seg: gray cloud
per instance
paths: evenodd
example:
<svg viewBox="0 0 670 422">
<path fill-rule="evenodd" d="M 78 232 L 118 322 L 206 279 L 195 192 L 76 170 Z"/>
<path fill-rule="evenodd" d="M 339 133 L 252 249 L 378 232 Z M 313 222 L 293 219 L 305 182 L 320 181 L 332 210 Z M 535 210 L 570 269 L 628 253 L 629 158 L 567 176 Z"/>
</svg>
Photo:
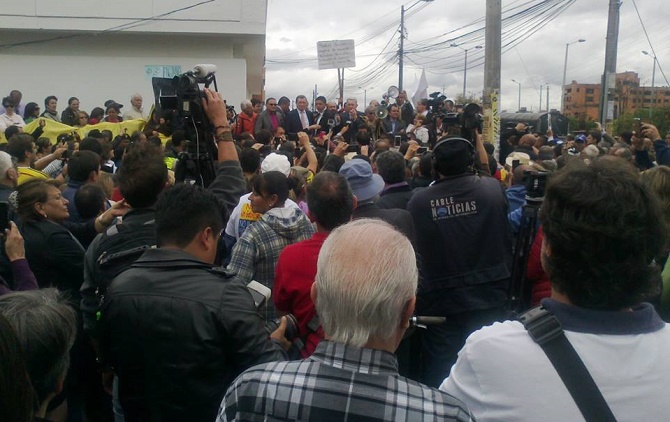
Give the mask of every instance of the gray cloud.
<svg viewBox="0 0 670 422">
<path fill-rule="evenodd" d="M 360 72 L 381 50 L 397 29 L 400 17 L 400 5 L 413 3 L 394 0 L 341 0 L 336 3 L 292 0 L 270 0 L 268 8 L 266 93 L 273 96 L 286 95 L 293 98 L 302 93 L 310 97 L 316 83 L 319 94 L 326 94 L 337 85 L 337 71 L 333 69 L 319 71 L 316 60 L 316 41 L 352 38 L 356 39 L 357 67 L 345 70 L 345 96 L 357 96 L 362 104 L 363 88 L 367 89 L 368 100 L 380 97 L 389 85 L 398 83 L 397 63 L 375 80 L 361 87 L 350 82 L 381 69 L 377 65 Z M 517 85 L 511 79 L 522 82 L 522 106 L 538 108 L 539 102 L 539 87 L 550 84 L 550 107 L 559 108 L 559 97 L 566 43 L 582 38 L 588 41 L 570 45 L 567 81 L 598 83 L 604 68 L 605 44 L 609 0 L 576 1 L 562 14 L 521 44 L 502 55 L 501 86 L 502 108 L 517 108 Z M 410 49 L 440 40 L 461 36 L 474 29 L 483 27 L 482 23 L 472 26 L 467 25 L 484 17 L 486 0 L 477 0 L 456 3 L 444 0 L 434 0 L 406 21 L 407 33 L 406 48 Z M 461 93 L 463 80 L 463 52 L 452 47 L 406 55 L 404 86 L 411 92 L 422 68 L 426 69 L 430 90 L 443 90 L 451 98 Z M 637 71 L 643 83 L 650 84 L 653 60 L 640 52 L 650 49 L 631 0 L 622 3 L 621 10 L 617 71 Z M 637 4 L 661 65 L 667 64 L 666 75 L 670 76 L 670 44 L 664 42 L 670 35 L 663 0 L 643 0 Z M 470 50 L 468 60 L 473 67 L 468 69 L 468 91 L 479 94 L 483 88 L 483 50 Z M 391 26 L 370 42 L 359 44 L 385 24 Z M 656 85 L 667 85 L 657 68 Z M 503 1 L 503 6 L 520 6 L 522 1 Z M 484 43 L 483 39 L 464 44 L 467 48 Z M 392 49 L 397 52 L 397 43 L 393 42 Z"/>
</svg>

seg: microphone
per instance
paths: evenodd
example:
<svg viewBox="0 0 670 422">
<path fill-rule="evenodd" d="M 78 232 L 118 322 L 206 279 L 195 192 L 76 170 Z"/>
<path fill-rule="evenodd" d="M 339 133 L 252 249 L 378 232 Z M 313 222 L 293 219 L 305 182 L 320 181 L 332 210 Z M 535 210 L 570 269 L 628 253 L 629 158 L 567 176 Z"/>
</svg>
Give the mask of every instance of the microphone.
<svg viewBox="0 0 670 422">
<path fill-rule="evenodd" d="M 409 321 L 410 322 L 410 326 L 414 326 L 425 327 L 429 325 L 440 325 L 446 322 L 446 317 L 430 316 L 412 316 Z"/>
<path fill-rule="evenodd" d="M 211 74 L 215 74 L 217 70 L 217 66 L 213 64 L 197 64 L 199 65 L 195 65 L 192 72 L 195 77 L 199 78 L 203 78 Z"/>
</svg>

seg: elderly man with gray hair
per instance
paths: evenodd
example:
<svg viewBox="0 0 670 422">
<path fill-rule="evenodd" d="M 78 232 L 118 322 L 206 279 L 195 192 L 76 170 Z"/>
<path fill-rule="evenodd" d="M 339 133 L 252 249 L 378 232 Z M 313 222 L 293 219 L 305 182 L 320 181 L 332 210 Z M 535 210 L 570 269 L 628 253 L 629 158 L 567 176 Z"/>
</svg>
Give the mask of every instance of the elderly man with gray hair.
<svg viewBox="0 0 670 422">
<path fill-rule="evenodd" d="M 418 275 L 414 251 L 408 239 L 388 224 L 379 220 L 360 219 L 336 228 L 325 241 L 319 254 L 316 279 L 310 292 L 327 338 L 319 343 L 313 355 L 305 360 L 264 364 L 249 369 L 239 376 L 229 389 L 219 411 L 219 421 L 249 421 L 282 420 L 319 421 L 328 420 L 407 421 L 428 420 L 471 421 L 468 410 L 462 403 L 450 396 L 399 375 L 395 351 L 403 337 L 414 309 Z"/>
<path fill-rule="evenodd" d="M 124 120 L 128 120 L 139 119 L 146 120 L 147 116 L 142 108 L 143 100 L 142 96 L 138 93 L 132 95 L 130 99 L 131 107 L 130 109 L 124 112 L 123 116 Z"/>
<path fill-rule="evenodd" d="M 234 130 L 234 134 L 238 137 L 244 133 L 250 133 L 253 137 L 255 134 L 255 125 L 258 115 L 254 112 L 252 103 L 248 100 L 243 100 L 240 105 L 241 112 L 237 115 L 237 121 Z"/>
<path fill-rule="evenodd" d="M 36 418 L 45 418 L 49 403 L 62 392 L 64 380 L 70 363 L 69 352 L 74 342 L 77 330 L 76 325 L 77 318 L 74 310 L 54 288 L 8 294 L 0 298 L 0 314 L 6 318 L 15 330 L 22 347 L 29 377 L 33 388 L 35 398 L 34 409 Z M 60 409 L 56 405 L 55 412 Z"/>
</svg>

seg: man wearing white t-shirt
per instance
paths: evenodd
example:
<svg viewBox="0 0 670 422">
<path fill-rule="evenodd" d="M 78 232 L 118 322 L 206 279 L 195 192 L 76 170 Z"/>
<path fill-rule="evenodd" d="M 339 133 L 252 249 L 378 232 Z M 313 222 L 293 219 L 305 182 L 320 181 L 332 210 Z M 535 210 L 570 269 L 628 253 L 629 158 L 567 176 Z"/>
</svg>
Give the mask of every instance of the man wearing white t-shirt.
<svg viewBox="0 0 670 422">
<path fill-rule="evenodd" d="M 620 421 L 666 421 L 670 411 L 670 401 L 666 398 L 670 385 L 670 326 L 663 322 L 652 306 L 644 301 L 658 292 L 658 283 L 654 277 L 654 258 L 659 257 L 666 240 L 666 231 L 658 199 L 641 184 L 637 170 L 618 158 L 609 156 L 593 160 L 589 166 L 578 159 L 549 179 L 540 216 L 543 225 L 542 264 L 551 281 L 553 295 L 541 303 L 560 323 L 567 339 L 581 359 L 615 418 Z M 579 421 L 584 419 L 573 398 L 542 348 L 533 341 L 521 322 L 507 321 L 486 327 L 470 335 L 448 377 L 439 388 L 465 402 L 478 421 Z M 592 395 L 585 400 L 596 402 Z"/>
</svg>

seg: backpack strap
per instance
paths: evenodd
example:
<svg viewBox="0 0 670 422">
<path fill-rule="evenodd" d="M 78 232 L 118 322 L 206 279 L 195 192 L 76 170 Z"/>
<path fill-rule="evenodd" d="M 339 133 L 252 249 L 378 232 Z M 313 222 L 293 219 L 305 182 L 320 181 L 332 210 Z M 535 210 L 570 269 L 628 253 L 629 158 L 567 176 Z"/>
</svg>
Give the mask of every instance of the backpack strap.
<svg viewBox="0 0 670 422">
<path fill-rule="evenodd" d="M 566 336 L 559 321 L 553 314 L 543 307 L 539 307 L 530 310 L 523 314 L 519 318 L 531 337 L 542 349 L 554 367 L 587 422 L 597 421 L 602 422 L 616 422 L 616 419 L 588 370 Z"/>
</svg>

